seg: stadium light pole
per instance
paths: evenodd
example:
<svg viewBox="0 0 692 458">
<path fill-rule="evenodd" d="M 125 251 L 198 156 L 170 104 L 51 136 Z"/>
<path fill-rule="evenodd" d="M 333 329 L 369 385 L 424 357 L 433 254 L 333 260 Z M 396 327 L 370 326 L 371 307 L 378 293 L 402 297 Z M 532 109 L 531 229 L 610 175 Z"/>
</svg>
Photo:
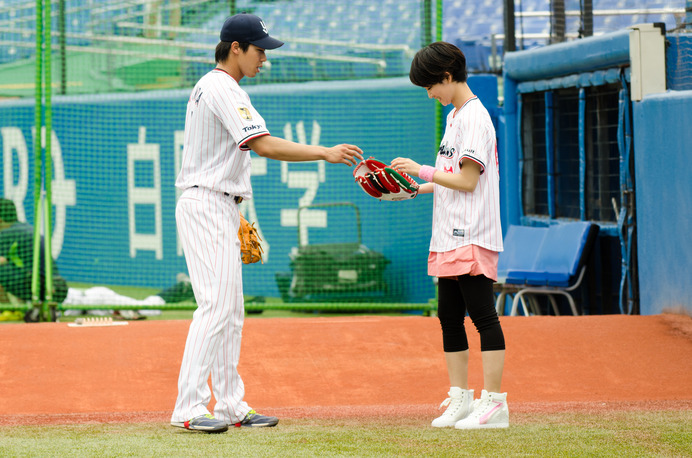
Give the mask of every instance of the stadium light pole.
<svg viewBox="0 0 692 458">
<path fill-rule="evenodd" d="M 504 5 L 504 13 L 503 17 L 504 21 L 504 38 L 503 53 L 511 52 L 516 50 L 515 25 L 515 17 L 514 0 L 505 0 Z"/>
<path fill-rule="evenodd" d="M 586 37 L 593 36 L 593 0 L 583 0 L 582 4 L 581 17 L 581 24 L 580 37 Z"/>
<path fill-rule="evenodd" d="M 549 42 L 551 44 L 557 43 L 565 41 L 566 16 L 565 11 L 565 0 L 551 0 L 551 30 Z"/>
</svg>

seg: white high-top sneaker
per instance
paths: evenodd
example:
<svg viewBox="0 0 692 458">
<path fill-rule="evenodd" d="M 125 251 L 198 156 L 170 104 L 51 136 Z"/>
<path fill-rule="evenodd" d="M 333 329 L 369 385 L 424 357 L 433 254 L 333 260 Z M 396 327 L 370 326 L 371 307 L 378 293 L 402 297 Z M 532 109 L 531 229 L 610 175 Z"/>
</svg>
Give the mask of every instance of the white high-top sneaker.
<svg viewBox="0 0 692 458">
<path fill-rule="evenodd" d="M 496 393 L 483 390 L 480 400 L 475 404 L 472 412 L 465 418 L 458 421 L 455 425 L 456 429 L 506 428 L 509 426 L 509 413 L 506 400 L 507 393 Z"/>
<path fill-rule="evenodd" d="M 462 389 L 458 387 L 451 387 L 447 399 L 441 403 L 440 408 L 447 405 L 447 408 L 441 416 L 432 421 L 432 427 L 452 427 L 460 420 L 466 417 L 472 410 L 474 391 Z"/>
</svg>

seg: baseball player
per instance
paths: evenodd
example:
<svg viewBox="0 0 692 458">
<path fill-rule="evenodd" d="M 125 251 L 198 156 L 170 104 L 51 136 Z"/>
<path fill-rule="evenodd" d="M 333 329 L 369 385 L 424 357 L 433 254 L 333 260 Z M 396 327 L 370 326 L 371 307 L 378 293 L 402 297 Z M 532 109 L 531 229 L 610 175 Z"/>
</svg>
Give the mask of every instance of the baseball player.
<svg viewBox="0 0 692 458">
<path fill-rule="evenodd" d="M 392 168 L 420 178 L 427 182 L 420 186 L 418 194 L 434 192 L 432 233 L 427 273 L 438 278 L 438 315 L 441 323 L 446 363 L 451 387 L 447 399 L 441 404 L 448 406 L 443 415 L 433 421 L 431 426 L 463 429 L 508 427 L 509 417 L 505 393 L 501 393 L 501 382 L 504 364 L 505 344 L 503 333 L 494 305 L 493 283 L 497 278 L 498 253 L 503 250 L 499 205 L 499 175 L 495 132 L 489 113 L 468 86 L 465 55 L 455 46 L 444 42 L 436 42 L 420 50 L 413 59 L 410 72 L 411 83 L 426 89 L 429 96 L 444 105 L 453 104 L 454 108 L 447 117 L 445 133 L 438 152 L 435 166 L 421 165 L 407 158 L 396 158 L 392 163 Z M 479 402 L 474 403 L 473 390 L 468 390 L 468 369 L 469 347 L 463 322 L 467 312 L 480 334 L 484 381 L 484 388 Z"/>
<path fill-rule="evenodd" d="M 227 431 L 229 425 L 257 427 L 276 426 L 278 418 L 257 414 L 244 400 L 244 385 L 237 369 L 240 351 L 244 312 L 240 250 L 238 237 L 239 219 L 238 203 L 253 196 L 250 177 L 250 149 L 263 157 L 288 161 L 312 161 L 316 160 L 353 165 L 362 159 L 362 151 L 357 146 L 345 144 L 329 147 L 302 145 L 271 136 L 262 117 L 252 105 L 249 96 L 238 84 L 243 77 L 256 77 L 266 59 L 265 50 L 279 48 L 283 43 L 269 35 L 265 24 L 259 17 L 249 14 L 238 14 L 227 19 L 223 24 L 215 54 L 217 66 L 198 81 L 189 98 L 186 117 L 182 166 L 175 185 L 183 191 L 176 206 L 176 220 L 194 293 L 198 306 L 189 329 L 178 381 L 178 395 L 171 419 L 172 426 L 212 433 Z M 216 402 L 212 415 L 208 408 L 211 393 L 207 382 L 211 372 L 211 386 Z"/>
</svg>

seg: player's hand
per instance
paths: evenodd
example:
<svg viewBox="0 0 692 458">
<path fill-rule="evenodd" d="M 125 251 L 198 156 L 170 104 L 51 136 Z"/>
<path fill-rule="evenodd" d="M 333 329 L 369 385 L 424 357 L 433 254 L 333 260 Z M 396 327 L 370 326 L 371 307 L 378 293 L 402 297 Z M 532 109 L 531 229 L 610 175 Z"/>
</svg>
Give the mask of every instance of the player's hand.
<svg viewBox="0 0 692 458">
<path fill-rule="evenodd" d="M 331 163 L 341 163 L 352 166 L 363 160 L 362 151 L 358 146 L 347 144 L 340 144 L 327 149 L 325 160 Z"/>
<path fill-rule="evenodd" d="M 403 158 L 399 157 L 394 159 L 391 163 L 392 168 L 398 171 L 407 173 L 407 174 L 412 176 L 419 177 L 419 174 L 421 166 L 416 162 L 408 158 Z"/>
</svg>

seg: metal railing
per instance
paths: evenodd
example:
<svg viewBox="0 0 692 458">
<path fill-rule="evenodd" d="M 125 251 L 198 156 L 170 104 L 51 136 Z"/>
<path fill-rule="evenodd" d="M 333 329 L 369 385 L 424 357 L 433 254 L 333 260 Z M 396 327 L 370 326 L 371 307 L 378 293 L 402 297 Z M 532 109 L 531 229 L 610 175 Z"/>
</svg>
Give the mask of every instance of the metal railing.
<svg viewBox="0 0 692 458">
<path fill-rule="evenodd" d="M 602 9 L 593 11 L 593 16 L 628 16 L 651 15 L 663 15 L 670 14 L 684 16 L 686 12 L 686 8 L 639 8 L 637 9 Z M 502 61 L 498 51 L 498 40 L 501 44 L 505 37 L 504 33 L 490 35 L 490 46 L 491 48 L 489 65 L 492 72 L 497 72 L 501 71 Z M 519 18 L 539 18 L 543 17 L 548 18 L 552 16 L 552 11 L 532 11 L 530 12 L 516 12 L 515 16 Z M 518 39 L 543 40 L 547 40 L 551 38 L 550 33 L 519 33 L 514 36 Z M 577 10 L 565 11 L 565 16 L 570 17 L 580 17 L 581 12 Z M 565 38 L 572 39 L 576 39 L 580 38 L 580 34 L 575 32 L 565 33 Z M 593 35 L 600 35 L 608 31 L 599 31 Z"/>
</svg>

